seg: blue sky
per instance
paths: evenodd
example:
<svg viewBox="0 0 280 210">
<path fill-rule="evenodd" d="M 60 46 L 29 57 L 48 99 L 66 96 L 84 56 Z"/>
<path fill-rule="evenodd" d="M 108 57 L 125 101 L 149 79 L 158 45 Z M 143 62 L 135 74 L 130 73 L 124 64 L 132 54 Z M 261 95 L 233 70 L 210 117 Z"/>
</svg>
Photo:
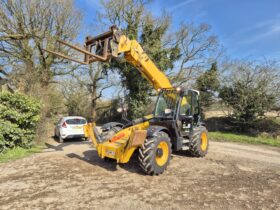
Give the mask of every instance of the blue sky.
<svg viewBox="0 0 280 210">
<path fill-rule="evenodd" d="M 154 0 L 149 7 L 153 14 L 158 15 L 164 10 L 172 14 L 173 18 L 172 23 L 172 28 L 175 29 L 179 27 L 180 23 L 185 22 L 192 22 L 197 24 L 202 23 L 207 23 L 211 25 L 213 34 L 217 35 L 221 44 L 225 47 L 227 55 L 235 59 L 257 59 L 266 57 L 267 58 L 280 60 L 280 0 Z M 76 5 L 84 11 L 85 25 L 92 25 L 96 19 L 96 10 L 100 7 L 99 0 L 75 0 Z M 88 31 L 93 35 L 95 35 L 95 31 Z"/>
</svg>

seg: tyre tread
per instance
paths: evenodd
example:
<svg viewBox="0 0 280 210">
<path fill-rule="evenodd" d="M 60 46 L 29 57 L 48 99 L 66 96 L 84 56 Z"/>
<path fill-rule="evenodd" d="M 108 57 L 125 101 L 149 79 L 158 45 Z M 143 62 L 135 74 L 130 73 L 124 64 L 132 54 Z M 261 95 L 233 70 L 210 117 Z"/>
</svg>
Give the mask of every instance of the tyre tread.
<svg viewBox="0 0 280 210">
<path fill-rule="evenodd" d="M 164 139 L 169 142 L 168 143 L 170 151 L 171 154 L 171 145 L 169 136 L 164 132 L 159 132 L 158 135 L 151 138 L 145 140 L 144 144 L 142 146 L 139 150 L 139 154 L 138 157 L 140 164 L 139 163 L 140 166 L 145 172 L 146 173 L 150 175 L 158 175 L 162 173 L 166 168 L 169 162 L 170 158 L 169 156 L 169 158 L 167 162 L 168 163 L 163 166 L 163 170 L 157 170 L 155 166 L 154 160 L 153 156 L 154 157 L 155 146 L 159 143 L 160 139 Z"/>
<path fill-rule="evenodd" d="M 207 134 L 207 129 L 203 126 L 197 126 L 199 127 L 195 127 L 194 130 L 190 143 L 189 148 L 189 153 L 194 157 L 204 157 L 207 153 L 209 145 L 209 138 L 208 141 L 208 145 L 206 151 L 202 151 L 200 147 L 200 136 L 202 132 L 206 132 Z"/>
</svg>

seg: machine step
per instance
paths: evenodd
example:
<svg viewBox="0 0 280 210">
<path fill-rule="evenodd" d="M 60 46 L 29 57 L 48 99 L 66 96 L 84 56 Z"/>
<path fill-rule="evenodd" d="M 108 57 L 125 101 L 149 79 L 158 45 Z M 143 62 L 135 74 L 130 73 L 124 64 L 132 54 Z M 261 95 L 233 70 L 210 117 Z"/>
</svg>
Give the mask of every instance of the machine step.
<svg viewBox="0 0 280 210">
<path fill-rule="evenodd" d="M 182 150 L 186 151 L 184 150 L 189 150 L 189 146 L 184 146 L 183 145 Z"/>
<path fill-rule="evenodd" d="M 183 139 L 182 142 L 184 144 L 189 143 L 191 141 L 188 139 Z"/>
</svg>

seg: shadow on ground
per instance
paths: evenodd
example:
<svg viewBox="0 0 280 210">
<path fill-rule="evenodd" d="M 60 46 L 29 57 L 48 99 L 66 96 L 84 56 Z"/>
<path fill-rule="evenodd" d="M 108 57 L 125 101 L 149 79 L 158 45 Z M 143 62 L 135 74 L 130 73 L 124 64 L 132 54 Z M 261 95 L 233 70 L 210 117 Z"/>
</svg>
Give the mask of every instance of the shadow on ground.
<svg viewBox="0 0 280 210">
<path fill-rule="evenodd" d="M 127 171 L 131 173 L 136 173 L 140 175 L 146 175 L 141 168 L 139 164 L 138 157 L 138 151 L 136 150 L 129 161 L 129 162 L 124 164 L 118 163 L 114 160 L 109 158 L 105 158 L 103 159 L 99 157 L 97 151 L 93 149 L 89 149 L 85 148 L 85 151 L 75 152 L 70 152 L 65 155 L 69 158 L 73 158 L 78 159 L 92 165 L 100 167 L 112 172 L 118 170 L 118 167 Z M 79 139 L 73 139 L 66 141 L 57 145 L 53 145 L 48 143 L 45 143 L 47 147 L 53 150 L 58 151 L 64 151 L 64 147 L 70 146 L 70 145 L 79 147 L 79 145 L 87 145 L 91 144 L 87 141 L 82 141 Z M 172 160 L 174 156 L 193 157 L 186 151 L 176 151 L 178 152 L 173 152 L 171 156 L 171 160 Z"/>
<path fill-rule="evenodd" d="M 138 160 L 138 156 L 137 152 L 133 155 L 128 163 L 124 164 L 119 164 L 114 160 L 109 158 L 105 158 L 103 159 L 99 157 L 97 151 L 92 149 L 89 149 L 85 151 L 82 151 L 82 155 L 79 154 L 75 152 L 71 152 L 65 155 L 70 158 L 75 158 L 95 166 L 98 166 L 103 168 L 109 171 L 117 171 L 118 166 L 119 167 L 130 172 L 139 174 L 144 175 L 145 175 L 139 165 Z M 59 143 L 58 145 L 54 145 L 49 143 L 45 143 L 46 146 L 50 149 L 57 151 L 64 151 L 64 147 L 71 146 L 69 145 L 77 146 L 82 145 L 86 145 L 91 144 L 87 141 L 83 141 L 79 139 L 70 139 L 72 140 L 67 140 L 63 143 Z"/>
<path fill-rule="evenodd" d="M 119 167 L 123 169 L 132 173 L 136 173 L 141 175 L 145 175 L 143 171 L 140 167 L 138 163 L 138 159 L 136 154 L 133 155 L 128 163 L 124 164 L 119 163 L 119 164 L 114 160 L 109 158 L 105 158 L 103 159 L 99 157 L 97 151 L 95 150 L 88 150 L 84 152 L 83 151 L 83 156 L 73 153 L 66 154 L 67 157 L 71 158 L 75 158 L 86 162 L 92 165 L 101 167 L 109 171 L 117 171 Z"/>
<path fill-rule="evenodd" d="M 66 142 L 60 143 L 58 144 L 60 145 L 55 145 L 47 143 L 44 144 L 47 146 L 47 148 L 52 149 L 56 151 L 63 151 L 63 148 L 70 145 L 83 145 L 88 144 L 88 141 L 84 141 L 78 138 L 76 139 L 72 139 L 64 141 Z M 52 138 L 57 142 L 54 137 Z"/>
</svg>

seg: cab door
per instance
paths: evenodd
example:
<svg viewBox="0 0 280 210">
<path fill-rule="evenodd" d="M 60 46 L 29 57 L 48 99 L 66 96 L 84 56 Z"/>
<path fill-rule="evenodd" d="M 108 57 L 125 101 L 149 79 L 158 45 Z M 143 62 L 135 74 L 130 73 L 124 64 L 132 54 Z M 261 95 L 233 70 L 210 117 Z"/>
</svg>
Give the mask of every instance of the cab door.
<svg viewBox="0 0 280 210">
<path fill-rule="evenodd" d="M 182 98 L 180 104 L 179 110 L 179 114 L 178 118 L 180 122 L 179 130 L 182 137 L 190 135 L 189 134 L 191 130 L 192 132 L 193 126 L 194 125 L 195 125 L 199 122 L 200 118 L 199 100 L 198 95 L 199 95 L 197 91 L 190 90 L 186 92 L 186 93 Z"/>
<path fill-rule="evenodd" d="M 193 121 L 193 125 L 197 125 L 201 120 L 200 117 L 201 119 L 201 113 L 199 101 L 199 92 L 194 90 L 190 90 L 191 92 L 191 97 L 192 103 L 191 101 L 192 107 L 192 111 Z"/>
<path fill-rule="evenodd" d="M 178 122 L 180 134 L 182 137 L 186 137 L 189 133 L 192 126 L 192 104 L 191 95 L 189 94 L 185 94 L 181 99 L 179 109 L 179 114 L 178 118 L 179 122 Z"/>
</svg>

